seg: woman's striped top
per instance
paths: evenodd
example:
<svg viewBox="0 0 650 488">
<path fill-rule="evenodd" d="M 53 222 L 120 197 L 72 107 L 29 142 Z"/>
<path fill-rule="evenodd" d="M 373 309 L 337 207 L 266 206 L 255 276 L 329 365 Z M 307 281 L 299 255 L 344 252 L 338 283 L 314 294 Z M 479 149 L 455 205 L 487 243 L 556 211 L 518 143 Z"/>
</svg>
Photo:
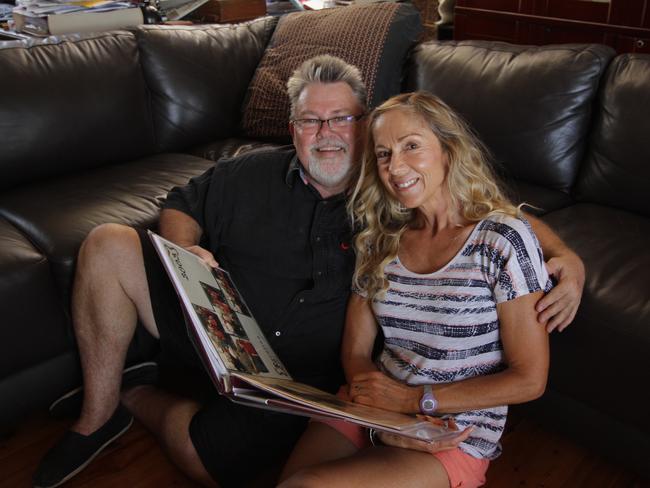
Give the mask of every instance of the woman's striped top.
<svg viewBox="0 0 650 488">
<path fill-rule="evenodd" d="M 505 369 L 496 305 L 536 291 L 548 291 L 552 287 L 539 244 L 528 223 L 524 220 L 505 215 L 496 215 L 481 221 L 476 225 L 462 248 L 447 265 L 432 274 L 418 274 L 408 271 L 397 258 L 386 266 L 385 271 L 390 286 L 382 300 L 374 299 L 373 310 L 385 337 L 384 348 L 378 360 L 382 369 L 390 375 L 411 385 L 453 382 L 481 375 L 493 374 Z M 507 409 L 505 405 L 453 415 L 460 429 L 473 424 L 475 428 L 470 438 L 459 446 L 463 451 L 475 457 L 493 459 L 500 454 L 499 440 L 505 424 Z"/>
</svg>

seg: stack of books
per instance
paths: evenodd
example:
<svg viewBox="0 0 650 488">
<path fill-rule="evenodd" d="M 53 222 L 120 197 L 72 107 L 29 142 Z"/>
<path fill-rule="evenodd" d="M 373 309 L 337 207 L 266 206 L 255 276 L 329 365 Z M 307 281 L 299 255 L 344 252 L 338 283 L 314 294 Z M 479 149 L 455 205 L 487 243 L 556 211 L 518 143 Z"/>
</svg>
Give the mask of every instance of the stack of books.
<svg viewBox="0 0 650 488">
<path fill-rule="evenodd" d="M 43 36 L 104 31 L 124 28 L 144 24 L 144 16 L 138 5 L 126 0 L 17 0 L 16 6 L 13 10 L 14 27 L 16 31 L 38 36 Z"/>
</svg>

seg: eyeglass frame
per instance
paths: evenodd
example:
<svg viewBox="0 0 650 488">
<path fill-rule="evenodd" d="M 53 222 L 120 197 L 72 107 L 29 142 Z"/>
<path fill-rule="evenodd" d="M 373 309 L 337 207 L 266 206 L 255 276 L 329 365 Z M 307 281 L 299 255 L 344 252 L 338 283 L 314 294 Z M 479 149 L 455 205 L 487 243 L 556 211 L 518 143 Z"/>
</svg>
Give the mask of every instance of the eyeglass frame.
<svg viewBox="0 0 650 488">
<path fill-rule="evenodd" d="M 327 119 L 312 118 L 294 119 L 290 121 L 298 130 L 304 131 L 306 129 L 300 125 L 306 121 L 318 121 L 319 125 L 317 129 L 312 132 L 317 133 L 323 128 L 323 123 L 327 123 L 329 129 L 333 131 L 344 128 L 344 127 L 332 127 L 331 122 L 334 120 L 341 119 L 345 120 L 351 124 L 345 128 L 352 126 L 352 122 L 356 122 L 363 118 L 367 114 L 363 113 L 359 115 L 349 115 L 337 116 Z M 311 132 L 311 128 L 307 131 Z"/>
</svg>

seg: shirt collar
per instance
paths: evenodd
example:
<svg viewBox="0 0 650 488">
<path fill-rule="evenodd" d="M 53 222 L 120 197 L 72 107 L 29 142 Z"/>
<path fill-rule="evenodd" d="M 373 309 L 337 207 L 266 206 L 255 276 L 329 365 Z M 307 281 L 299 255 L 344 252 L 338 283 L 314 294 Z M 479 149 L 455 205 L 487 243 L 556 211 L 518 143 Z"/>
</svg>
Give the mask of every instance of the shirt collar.
<svg viewBox="0 0 650 488">
<path fill-rule="evenodd" d="M 289 164 L 287 172 L 285 178 L 285 182 L 289 188 L 292 188 L 295 180 L 298 175 L 305 185 L 309 184 L 306 178 L 303 168 L 298 158 L 296 153 L 291 160 Z"/>
</svg>

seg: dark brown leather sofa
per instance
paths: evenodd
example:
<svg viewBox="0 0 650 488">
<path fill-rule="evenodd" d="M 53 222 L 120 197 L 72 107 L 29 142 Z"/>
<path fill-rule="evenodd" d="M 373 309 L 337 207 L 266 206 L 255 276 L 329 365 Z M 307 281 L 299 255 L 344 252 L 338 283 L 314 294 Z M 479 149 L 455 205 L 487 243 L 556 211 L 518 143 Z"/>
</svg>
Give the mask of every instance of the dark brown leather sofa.
<svg viewBox="0 0 650 488">
<path fill-rule="evenodd" d="M 16 42 L 0 43 L 0 426 L 5 432 L 26 416 L 46 407 L 53 398 L 81 381 L 69 314 L 69 301 L 76 251 L 93 226 L 109 221 L 155 227 L 158 209 L 168 189 L 207 169 L 215 159 L 269 143 L 242 138 L 239 123 L 247 88 L 277 20 L 266 18 L 236 26 L 154 27 L 24 45 Z M 574 45 L 533 48 L 496 43 L 467 41 L 460 43 L 427 43 L 415 47 L 404 74 L 404 90 L 423 89 L 436 93 L 461 112 L 484 139 L 519 198 L 540 207 L 539 212 L 584 259 L 588 272 L 583 303 L 575 322 L 565 333 L 552 335 L 552 369 L 547 395 L 530 406 L 533 413 L 581 440 L 609 451 L 646 474 L 650 473 L 646 460 L 650 447 L 650 428 L 643 417 L 645 390 L 650 381 L 645 355 L 650 347 L 650 206 L 646 197 L 650 179 L 650 56 L 628 54 L 616 57 L 608 47 L 592 45 Z M 141 340 L 129 360 L 152 351 Z"/>
</svg>

